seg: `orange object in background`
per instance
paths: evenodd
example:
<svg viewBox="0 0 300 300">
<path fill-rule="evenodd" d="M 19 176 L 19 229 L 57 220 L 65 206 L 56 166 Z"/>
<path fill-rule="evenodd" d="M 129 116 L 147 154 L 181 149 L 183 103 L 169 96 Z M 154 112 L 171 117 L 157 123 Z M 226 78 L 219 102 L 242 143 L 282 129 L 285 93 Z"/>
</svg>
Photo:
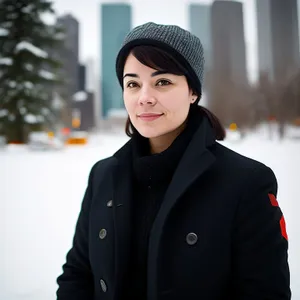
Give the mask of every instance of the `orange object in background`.
<svg viewBox="0 0 300 300">
<path fill-rule="evenodd" d="M 66 140 L 66 144 L 69 145 L 83 145 L 87 144 L 87 138 L 69 138 Z"/>
<path fill-rule="evenodd" d="M 237 129 L 238 128 L 236 123 L 231 123 L 229 127 L 230 130 L 232 131 L 236 131 Z"/>
<path fill-rule="evenodd" d="M 81 131 L 74 131 L 76 132 L 72 132 L 68 138 L 67 137 L 66 144 L 69 145 L 86 145 L 88 142 L 88 136 L 87 132 Z"/>
<path fill-rule="evenodd" d="M 54 136 L 54 132 L 49 132 L 47 133 L 49 138 L 53 138 Z"/>
<path fill-rule="evenodd" d="M 300 126 L 300 117 L 296 118 L 294 121 L 294 125 L 299 126 Z"/>
<path fill-rule="evenodd" d="M 72 127 L 75 128 L 79 128 L 81 124 L 81 122 L 79 118 L 73 118 L 72 121 Z"/>
</svg>

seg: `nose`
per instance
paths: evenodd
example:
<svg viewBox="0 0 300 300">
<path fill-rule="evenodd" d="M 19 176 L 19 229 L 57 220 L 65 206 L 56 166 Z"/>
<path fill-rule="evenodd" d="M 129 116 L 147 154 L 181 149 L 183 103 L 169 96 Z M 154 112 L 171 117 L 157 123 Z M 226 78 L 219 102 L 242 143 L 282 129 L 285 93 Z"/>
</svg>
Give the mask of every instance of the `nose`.
<svg viewBox="0 0 300 300">
<path fill-rule="evenodd" d="M 147 89 L 146 87 L 141 90 L 141 93 L 139 97 L 139 105 L 147 105 L 152 106 L 156 104 L 156 102 L 157 102 L 155 97 L 148 87 Z"/>
</svg>

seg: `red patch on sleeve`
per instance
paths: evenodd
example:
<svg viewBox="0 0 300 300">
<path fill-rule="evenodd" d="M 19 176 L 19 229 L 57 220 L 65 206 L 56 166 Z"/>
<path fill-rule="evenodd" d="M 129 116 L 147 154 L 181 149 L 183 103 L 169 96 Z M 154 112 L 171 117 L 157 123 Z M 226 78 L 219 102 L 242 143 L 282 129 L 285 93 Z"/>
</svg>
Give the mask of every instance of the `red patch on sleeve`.
<svg viewBox="0 0 300 300">
<path fill-rule="evenodd" d="M 271 202 L 272 206 L 274 206 L 278 207 L 278 205 L 279 207 L 278 202 L 276 198 L 275 195 L 271 194 L 268 194 L 269 198 Z"/>
<path fill-rule="evenodd" d="M 286 229 L 286 225 L 285 220 L 283 215 L 280 220 L 280 224 L 281 232 L 282 236 L 287 240 L 288 240 L 287 230 Z M 279 207 L 279 205 L 277 200 L 275 196 L 276 195 L 270 194 L 268 194 L 270 201 L 272 205 L 272 206 L 277 207 Z"/>
<path fill-rule="evenodd" d="M 286 225 L 284 217 L 282 216 L 280 220 L 280 226 L 282 235 L 287 241 L 288 239 L 288 237 L 286 229 Z"/>
</svg>

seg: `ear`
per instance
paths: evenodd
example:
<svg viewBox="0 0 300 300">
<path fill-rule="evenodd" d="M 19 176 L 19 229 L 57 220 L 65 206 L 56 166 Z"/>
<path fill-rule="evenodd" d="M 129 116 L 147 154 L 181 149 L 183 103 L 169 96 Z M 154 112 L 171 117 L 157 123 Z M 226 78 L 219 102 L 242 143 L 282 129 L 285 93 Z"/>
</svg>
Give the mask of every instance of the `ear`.
<svg viewBox="0 0 300 300">
<path fill-rule="evenodd" d="M 191 102 L 192 104 L 195 103 L 196 99 L 197 101 L 198 95 L 196 93 L 192 92 L 191 97 Z"/>
</svg>

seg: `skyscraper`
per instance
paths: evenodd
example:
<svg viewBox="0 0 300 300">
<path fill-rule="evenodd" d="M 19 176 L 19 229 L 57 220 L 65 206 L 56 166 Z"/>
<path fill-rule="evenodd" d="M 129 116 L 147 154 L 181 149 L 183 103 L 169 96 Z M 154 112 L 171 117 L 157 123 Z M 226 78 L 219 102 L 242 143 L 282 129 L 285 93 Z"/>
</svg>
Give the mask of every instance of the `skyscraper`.
<svg viewBox="0 0 300 300">
<path fill-rule="evenodd" d="M 64 44 L 64 48 L 59 53 L 60 57 L 59 57 L 63 64 L 64 74 L 67 81 L 67 94 L 72 97 L 78 90 L 79 74 L 79 23 L 76 18 L 69 14 L 68 14 L 58 18 L 58 22 L 63 28 L 65 36 Z"/>
<path fill-rule="evenodd" d="M 78 79 L 78 90 L 82 91 L 86 91 L 86 66 L 82 64 L 81 63 L 78 67 L 79 69 L 78 74 L 79 72 Z"/>
<path fill-rule="evenodd" d="M 102 118 L 107 118 L 111 110 L 125 109 L 123 102 L 121 89 L 119 85 L 115 71 L 115 62 L 117 54 L 127 33 L 131 30 L 132 24 L 132 19 L 131 6 L 127 4 L 101 4 L 101 30 L 102 34 L 101 39 L 102 56 L 101 85 Z"/>
<path fill-rule="evenodd" d="M 202 89 L 202 94 L 201 105 L 206 106 L 209 102 L 209 98 L 210 96 L 208 87 L 209 79 L 212 69 L 212 50 L 211 27 L 211 5 L 200 4 L 196 3 L 189 4 L 189 26 L 190 31 L 200 39 L 202 43 L 204 51 L 204 57 L 205 61 L 204 68 L 204 77 Z"/>
<path fill-rule="evenodd" d="M 268 74 L 271 80 L 279 81 L 283 81 L 295 72 L 300 65 L 299 54 L 299 23 L 297 11 L 297 0 L 287 0 L 283 1 L 279 0 L 262 0 L 256 1 L 258 36 L 258 51 L 259 71 Z"/>
<path fill-rule="evenodd" d="M 189 19 L 190 31 L 200 39 L 202 43 L 204 49 L 205 65 L 205 71 L 211 70 L 212 66 L 212 51 L 211 28 L 211 5 L 198 4 L 194 3 L 189 5 Z"/>
<path fill-rule="evenodd" d="M 244 31 L 243 8 L 242 3 L 234 1 L 216 1 L 212 4 L 211 11 L 212 48 L 212 64 L 214 81 L 215 80 L 222 82 L 230 81 L 240 85 L 243 85 L 248 83 L 246 64 L 246 52 Z"/>
<path fill-rule="evenodd" d="M 67 14 L 58 18 L 58 22 L 64 27 L 66 36 L 65 37 L 65 45 L 67 49 L 74 53 L 75 58 L 79 58 L 79 23 L 77 19 L 70 14 Z"/>
<path fill-rule="evenodd" d="M 73 102 L 73 96 L 79 89 L 79 45 L 79 23 L 76 18 L 69 14 L 57 18 L 57 23 L 62 27 L 64 34 L 64 42 L 62 47 L 57 51 L 55 49 L 55 55 L 62 64 L 62 68 L 58 74 L 64 79 L 63 85 L 59 85 L 55 90 L 64 100 L 64 106 L 61 113 L 63 122 L 66 126 L 71 126 Z"/>
</svg>

